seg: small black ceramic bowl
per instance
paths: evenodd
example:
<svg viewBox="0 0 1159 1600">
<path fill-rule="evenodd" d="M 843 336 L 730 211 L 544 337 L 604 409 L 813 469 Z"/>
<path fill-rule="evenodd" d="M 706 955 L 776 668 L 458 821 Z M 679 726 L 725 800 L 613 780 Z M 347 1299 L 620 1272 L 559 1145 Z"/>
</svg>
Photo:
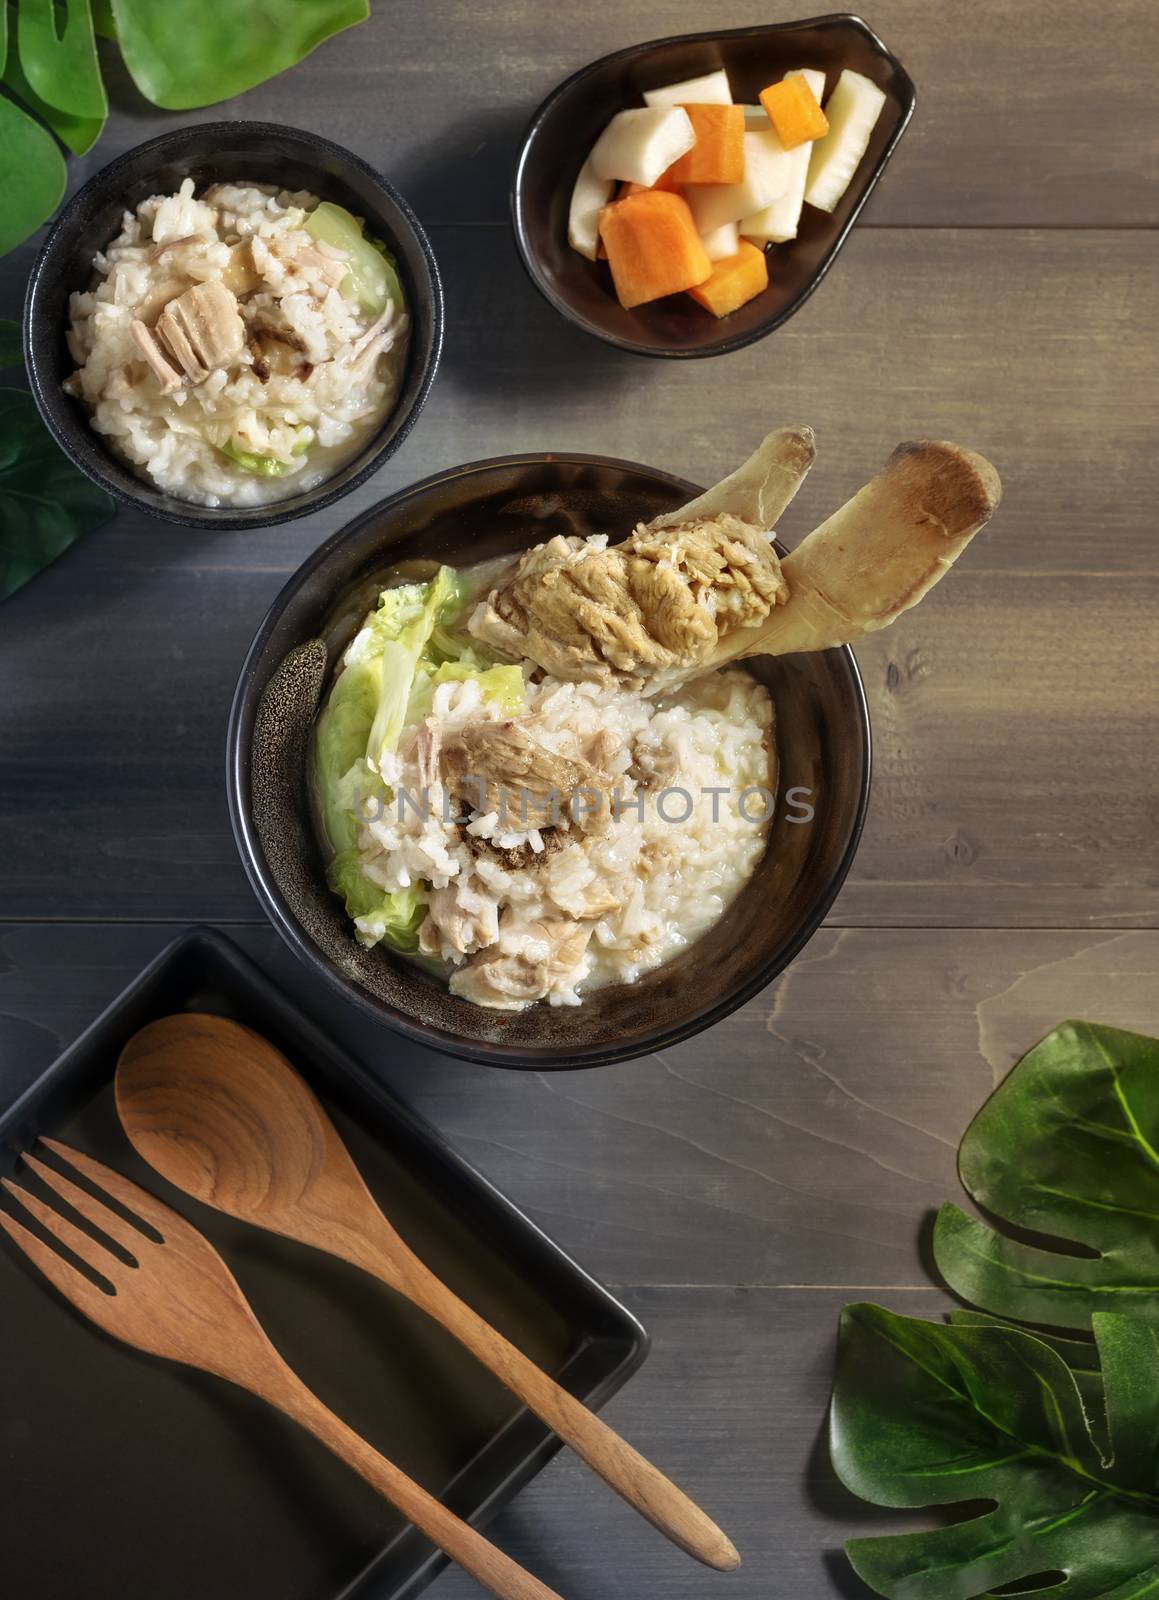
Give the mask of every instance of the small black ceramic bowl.
<svg viewBox="0 0 1159 1600">
<path fill-rule="evenodd" d="M 323 509 L 362 483 L 396 451 L 413 425 L 433 383 L 443 340 L 444 314 L 442 291 L 434 255 L 422 226 L 402 196 L 366 163 L 324 137 L 274 124 L 232 121 L 194 126 L 164 134 L 133 149 L 98 172 L 65 207 L 46 240 L 29 278 L 24 315 L 25 356 L 31 387 L 45 423 L 72 463 L 115 497 L 157 518 L 193 527 L 232 529 L 277 525 Z M 92 258 L 120 232 L 123 213 L 153 194 L 170 194 L 189 176 L 199 189 L 216 181 L 273 183 L 337 202 L 366 220 L 368 231 L 386 243 L 396 260 L 407 301 L 410 326 L 406 368 L 394 407 L 365 447 L 332 477 L 300 495 L 250 508 L 200 506 L 166 494 L 117 457 L 90 425 L 88 410 L 61 388 L 75 367 L 66 346 L 70 293 L 87 288 L 93 279 Z"/>
<path fill-rule="evenodd" d="M 518 250 L 534 283 L 567 320 L 620 349 L 651 356 L 688 359 L 723 354 L 751 344 L 780 326 L 803 305 L 830 267 L 911 118 L 916 100 L 914 84 L 900 63 L 859 16 L 840 14 L 798 22 L 677 36 L 624 49 L 583 68 L 555 90 L 534 114 L 520 151 L 510 198 Z M 828 92 L 846 67 L 868 77 L 883 90 L 887 98 L 866 154 L 849 188 L 831 215 L 805 206 L 797 240 L 769 247 L 769 288 L 728 317 L 719 320 L 685 295 L 674 295 L 627 311 L 618 303 L 606 263 L 589 261 L 568 246 L 567 223 L 571 194 L 579 169 L 601 132 L 618 111 L 642 105 L 642 91 L 725 68 L 737 103 L 755 104 L 760 91 L 789 70 L 804 66 L 826 69 Z"/>
<path fill-rule="evenodd" d="M 578 1008 L 537 1004 L 520 1013 L 490 1011 L 453 996 L 444 984 L 401 956 L 359 947 L 341 902 L 329 890 L 310 811 L 307 778 L 311 727 L 335 665 L 394 566 L 417 559 L 460 566 L 520 552 L 559 533 L 624 537 L 636 523 L 673 509 L 701 491 L 690 483 L 638 465 L 601 457 L 535 455 L 480 462 L 432 477 L 378 505 L 313 553 L 283 589 L 263 622 L 243 666 L 230 715 L 227 784 L 234 833 L 250 880 L 274 925 L 301 960 L 364 1013 L 427 1045 L 485 1064 L 544 1069 L 600 1065 L 662 1048 L 703 1030 L 752 997 L 793 959 L 821 923 L 851 864 L 863 824 L 869 787 L 870 730 L 861 680 L 849 649 L 745 663 L 771 691 L 776 707 L 780 794 L 764 858 L 720 923 L 683 952 L 635 983 L 594 990 Z"/>
</svg>

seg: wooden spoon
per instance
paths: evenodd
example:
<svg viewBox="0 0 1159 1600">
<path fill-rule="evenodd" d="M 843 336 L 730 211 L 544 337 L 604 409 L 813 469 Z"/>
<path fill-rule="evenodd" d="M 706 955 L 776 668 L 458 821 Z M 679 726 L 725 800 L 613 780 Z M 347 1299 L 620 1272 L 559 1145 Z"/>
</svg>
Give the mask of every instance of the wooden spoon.
<svg viewBox="0 0 1159 1600">
<path fill-rule="evenodd" d="M 379 1209 L 327 1114 L 285 1057 L 267 1041 L 238 1024 L 213 1015 L 189 1013 L 160 1019 L 136 1033 L 123 1050 L 116 1074 L 116 1107 L 136 1151 L 175 1186 L 227 1214 L 318 1248 L 358 1266 L 409 1299 L 446 1328 L 627 1501 L 678 1546 L 713 1569 L 735 1570 L 741 1559 L 729 1539 L 681 1490 L 463 1302 L 418 1259 Z"/>
<path fill-rule="evenodd" d="M 219 1253 L 190 1223 L 146 1191 L 81 1152 L 47 1139 L 41 1141 L 127 1210 L 133 1222 L 26 1151 L 23 1162 L 70 1207 L 128 1253 L 126 1261 L 99 1238 L 81 1230 L 51 1205 L 9 1178 L 0 1183 L 44 1229 L 107 1282 L 108 1293 L 15 1218 L 0 1211 L 0 1227 L 72 1304 L 109 1334 L 140 1350 L 204 1370 L 250 1391 L 306 1428 L 499 1600 L 560 1600 L 559 1596 L 461 1520 L 345 1424 L 310 1391 L 276 1351 Z"/>
</svg>

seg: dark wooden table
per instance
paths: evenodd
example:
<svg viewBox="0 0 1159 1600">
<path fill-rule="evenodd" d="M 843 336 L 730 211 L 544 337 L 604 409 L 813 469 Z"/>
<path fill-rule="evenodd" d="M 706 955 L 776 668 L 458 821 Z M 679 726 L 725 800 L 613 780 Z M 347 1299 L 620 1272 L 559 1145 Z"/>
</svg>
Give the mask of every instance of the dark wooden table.
<svg viewBox="0 0 1159 1600">
<path fill-rule="evenodd" d="M 449 464 L 522 449 L 608 451 L 712 481 L 781 421 L 815 425 L 821 458 L 785 525 L 790 542 L 865 480 L 898 439 L 934 434 L 980 447 L 1001 467 L 1007 499 L 991 530 L 923 607 L 859 651 L 875 721 L 876 765 L 870 821 L 856 866 L 826 926 L 781 982 L 710 1034 L 665 1054 L 595 1073 L 515 1074 L 458 1065 L 365 1030 L 320 993 L 307 1000 L 542 1225 L 620 1292 L 655 1332 L 655 1354 L 608 1415 L 720 1515 L 747 1556 L 744 1572 L 719 1584 L 660 1542 L 569 1459 L 556 1462 L 502 1520 L 501 1541 L 574 1600 L 684 1600 L 865 1595 L 837 1553 L 844 1535 L 884 1524 L 834 1486 L 821 1441 L 836 1314 L 844 1302 L 869 1296 L 906 1311 L 938 1311 L 923 1238 L 930 1209 L 955 1192 L 954 1147 L 972 1112 L 1021 1051 L 1067 1013 L 1159 1032 L 1159 814 L 1155 719 L 1159 689 L 1155 306 L 1158 138 L 1148 71 L 1158 44 L 1154 3 L 877 0 L 868 18 L 907 64 L 920 89 L 917 119 L 836 269 L 799 316 L 769 341 L 728 358 L 677 366 L 618 355 L 565 326 L 523 277 L 506 221 L 506 183 L 519 130 L 546 90 L 596 53 L 706 23 L 692 0 L 595 1 L 580 12 L 535 0 L 377 0 L 373 22 L 330 42 L 296 72 L 202 118 L 233 114 L 291 122 L 346 142 L 397 181 L 430 228 L 450 299 L 445 366 L 419 427 L 378 478 L 325 516 L 262 533 L 205 537 L 123 514 L 0 609 L 0 1096 L 13 1097 L 178 929 L 200 920 L 221 927 L 300 991 L 308 986 L 257 911 L 229 835 L 222 782 L 225 717 L 239 661 L 264 610 L 290 572 L 327 533 L 387 493 Z M 73 179 L 170 124 L 120 81 L 109 132 Z M 3 262 L 0 314 L 16 314 L 33 245 Z M 721 25 L 791 18 L 790 6 L 738 0 Z M 443 1600 L 477 1593 L 451 1573 L 436 1588 Z"/>
</svg>

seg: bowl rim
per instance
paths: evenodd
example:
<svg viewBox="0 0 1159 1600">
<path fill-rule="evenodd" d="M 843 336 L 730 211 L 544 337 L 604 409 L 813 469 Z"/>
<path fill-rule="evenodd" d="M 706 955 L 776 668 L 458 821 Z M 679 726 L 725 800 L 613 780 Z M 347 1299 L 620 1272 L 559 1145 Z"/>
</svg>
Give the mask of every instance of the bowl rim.
<svg viewBox="0 0 1159 1600">
<path fill-rule="evenodd" d="M 157 521 L 213 532 L 270 527 L 322 511 L 364 483 L 398 450 L 417 421 L 435 380 L 442 355 L 445 333 L 445 299 L 440 273 L 428 235 L 409 202 L 389 180 L 362 157 L 320 134 L 288 125 L 256 120 L 241 119 L 190 124 L 161 133 L 121 153 L 92 175 L 62 207 L 43 242 L 29 274 L 22 310 L 22 344 L 29 387 L 44 425 L 75 468 L 119 502 Z M 156 156 L 158 164 L 168 155 L 177 153 L 186 140 L 208 136 L 257 144 L 272 138 L 298 143 L 306 152 L 323 152 L 367 178 L 397 210 L 417 245 L 431 293 L 430 350 L 407 412 L 391 437 L 368 457 L 346 481 L 328 488 L 325 482 L 290 499 L 247 508 L 202 507 L 163 493 L 165 503 L 158 505 L 122 485 L 76 452 L 66 430 L 58 426 L 48 403 L 49 388 L 54 388 L 43 369 L 40 344 L 33 336 L 40 295 L 54 250 L 68 238 L 87 197 L 145 155 Z M 415 338 L 414 308 L 407 308 L 412 321 L 410 337 Z"/>
<path fill-rule="evenodd" d="M 510 185 L 509 200 L 511 223 L 522 265 L 536 288 L 566 320 L 590 335 L 618 349 L 646 357 L 681 360 L 705 359 L 746 348 L 773 333 L 801 309 L 823 281 L 843 248 L 858 216 L 874 191 L 913 116 L 917 101 L 916 87 L 907 69 L 867 22 L 857 13 L 829 13 L 816 17 L 723 29 L 698 30 L 664 37 L 621 48 L 593 60 L 560 83 L 537 107 L 524 131 Z M 903 111 L 863 190 L 821 264 L 796 298 L 769 320 L 745 333 L 723 334 L 715 341 L 693 348 L 663 348 L 610 331 L 578 311 L 558 295 L 543 271 L 532 243 L 524 214 L 523 191 L 531 148 L 550 112 L 583 80 L 602 67 L 658 47 L 795 31 L 807 28 L 835 28 L 840 25 L 857 29 L 889 63 L 897 75 Z"/>
<path fill-rule="evenodd" d="M 839 862 L 790 941 L 775 958 L 761 962 L 744 981 L 707 1010 L 657 1028 L 629 1043 L 604 1042 L 566 1054 L 531 1046 L 515 1048 L 462 1038 L 365 993 L 334 970 L 299 926 L 272 877 L 250 816 L 241 799 L 250 754 L 242 742 L 247 710 L 256 709 L 255 668 L 288 604 L 345 541 L 371 521 L 444 483 L 500 467 L 533 466 L 556 463 L 623 468 L 694 494 L 703 492 L 697 485 L 666 471 L 621 458 L 578 452 L 521 452 L 469 462 L 428 476 L 373 505 L 317 547 L 283 585 L 264 615 L 244 658 L 231 702 L 226 735 L 226 788 L 231 827 L 246 876 L 265 914 L 295 956 L 364 1017 L 434 1051 L 479 1065 L 541 1071 L 590 1069 L 632 1059 L 678 1044 L 710 1028 L 753 998 L 791 964 L 820 927 L 844 883 L 857 852 L 867 816 L 873 767 L 872 730 L 864 682 L 851 647 L 838 647 L 851 688 L 861 751 L 861 772 L 852 824 Z"/>
</svg>

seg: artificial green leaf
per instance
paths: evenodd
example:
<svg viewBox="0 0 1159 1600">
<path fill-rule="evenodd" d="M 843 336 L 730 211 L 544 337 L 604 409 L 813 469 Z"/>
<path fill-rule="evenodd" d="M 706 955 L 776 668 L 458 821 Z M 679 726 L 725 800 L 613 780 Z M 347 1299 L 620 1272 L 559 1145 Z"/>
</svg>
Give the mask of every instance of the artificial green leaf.
<svg viewBox="0 0 1159 1600">
<path fill-rule="evenodd" d="M 1106 1408 L 1117 1481 L 1151 1492 L 1159 1491 L 1159 1331 L 1154 1324 L 1115 1314 L 1095 1313 L 1093 1321 L 1106 1397 Z"/>
<path fill-rule="evenodd" d="M 35 95 L 50 106 L 75 117 L 103 122 L 107 114 L 107 100 L 96 53 L 92 15 L 89 0 L 67 0 L 62 24 L 54 0 L 19 0 L 17 37 L 20 66 Z"/>
<path fill-rule="evenodd" d="M 78 538 L 107 521 L 114 512 L 113 500 L 74 468 L 44 428 L 31 395 L 22 390 L 0 389 L 0 598 L 7 597 L 54 560 Z"/>
<path fill-rule="evenodd" d="M 93 0 L 92 9 L 94 29 L 97 36 L 110 40 L 116 40 L 116 31 L 112 8 L 112 0 Z"/>
<path fill-rule="evenodd" d="M 1140 1449 L 1122 1465 L 1104 1460 L 1095 1444 L 1074 1379 L 1058 1352 L 1030 1333 L 997 1324 L 948 1326 L 902 1317 L 873 1306 L 854 1305 L 843 1312 L 830 1428 L 831 1458 L 844 1484 L 863 1499 L 889 1507 L 923 1508 L 989 1500 L 993 1507 L 945 1528 L 851 1541 L 846 1548 L 856 1571 L 873 1590 L 894 1600 L 968 1600 L 1057 1571 L 1066 1578 L 1044 1591 L 1071 1600 L 1129 1600 L 1159 1594 L 1159 1496 L 1140 1470 L 1141 1442 L 1156 1406 L 1149 1402 L 1143 1429 L 1134 1418 L 1135 1393 L 1107 1384 L 1105 1425 L 1114 1440 L 1126 1436 Z M 1095 1329 L 1102 1367 L 1139 1361 L 1139 1352 L 1126 1350 L 1134 1323 L 1099 1317 Z"/>
<path fill-rule="evenodd" d="M 0 256 L 8 252 L 26 239 L 52 215 L 64 194 L 67 178 L 65 163 L 60 148 L 50 133 L 8 98 L 0 96 Z"/>
<path fill-rule="evenodd" d="M 62 111 L 44 101 L 35 93 L 24 74 L 17 52 L 12 51 L 2 76 L 3 83 L 41 118 L 74 154 L 83 155 L 94 145 L 105 125 L 106 117 L 84 117 Z"/>
<path fill-rule="evenodd" d="M 136 85 L 149 100 L 166 109 L 181 110 L 212 104 L 239 94 L 293 66 L 331 35 L 362 21 L 370 14 L 368 0 L 250 0 L 243 10 L 235 0 L 112 0 L 112 11 L 121 51 Z"/>
<path fill-rule="evenodd" d="M 0 3 L 0 73 L 4 70 L 7 63 L 8 47 L 8 8 L 6 3 Z"/>
<path fill-rule="evenodd" d="M 986 1212 L 1017 1227 L 1085 1249 L 1086 1255 L 1027 1243 L 948 1204 L 939 1212 L 934 1241 L 937 1265 L 951 1288 L 965 1300 L 1001 1316 L 1062 1328 L 1089 1329 L 1094 1311 L 1118 1312 L 1159 1323 L 1159 1040 L 1090 1023 L 1063 1023 L 1021 1060 L 974 1119 L 962 1142 L 959 1164 L 963 1185 Z"/>
<path fill-rule="evenodd" d="M 1021 1328 L 1007 1320 L 987 1313 L 965 1309 L 955 1309 L 949 1313 L 949 1322 L 956 1326 L 1013 1328 L 1017 1331 L 1033 1331 L 1035 1337 L 1044 1343 L 1063 1359 L 1073 1375 L 1100 1379 L 1101 1373 L 1096 1346 L 1092 1339 L 1070 1338 L 1038 1330 Z"/>
<path fill-rule="evenodd" d="M 1110 1445 L 1105 1433 L 1105 1423 L 1102 1413 L 1103 1382 L 1097 1347 L 1092 1339 L 1070 1339 L 1036 1330 L 1033 1335 L 1060 1356 L 1070 1371 L 1081 1396 L 1093 1437 L 1101 1453 L 1110 1455 Z M 955 1325 L 1013 1327 L 1012 1323 L 981 1312 L 959 1309 L 950 1312 L 950 1322 Z"/>
<path fill-rule="evenodd" d="M 21 329 L 20 324 L 10 319 L 0 319 L 0 370 L 8 369 L 22 365 L 23 359 Z"/>
</svg>

